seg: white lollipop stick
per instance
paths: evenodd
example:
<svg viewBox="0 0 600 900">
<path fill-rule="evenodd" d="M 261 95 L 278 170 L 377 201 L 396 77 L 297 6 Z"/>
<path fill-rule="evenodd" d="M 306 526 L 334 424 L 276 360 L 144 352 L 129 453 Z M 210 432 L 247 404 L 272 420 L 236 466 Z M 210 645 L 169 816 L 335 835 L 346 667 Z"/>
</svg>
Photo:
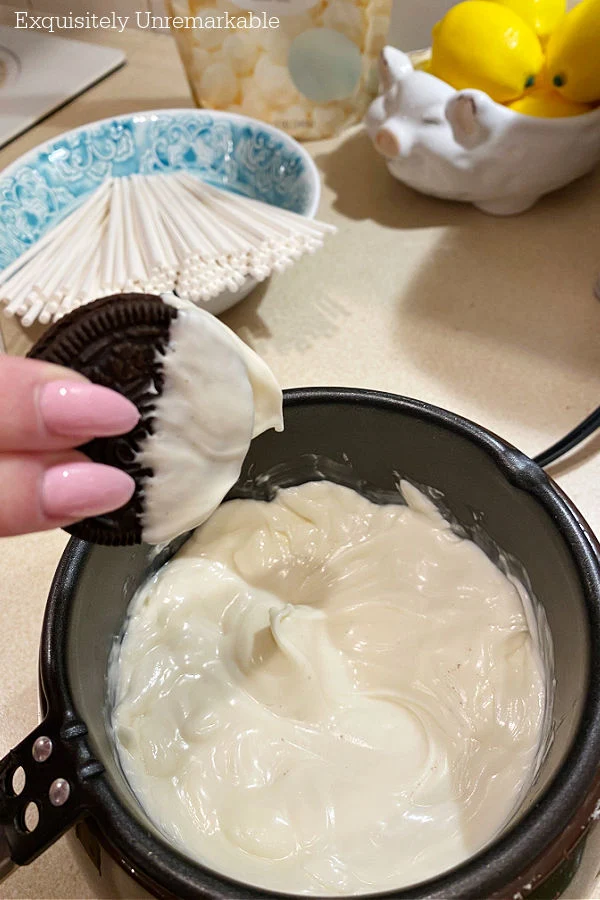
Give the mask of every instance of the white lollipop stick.
<svg viewBox="0 0 600 900">
<path fill-rule="evenodd" d="M 22 318 L 22 323 L 23 327 L 29 327 L 36 321 L 38 314 L 42 309 L 45 303 L 43 299 L 35 299 L 29 308 L 29 309 Z"/>
<path fill-rule="evenodd" d="M 178 256 L 180 260 L 191 253 L 195 251 L 192 235 L 195 229 L 194 223 L 189 221 L 184 211 L 179 206 L 175 211 L 169 192 L 160 176 L 155 176 L 149 182 L 149 188 L 154 192 L 160 206 L 160 210 L 164 224 L 175 237 L 179 250 Z"/>
<path fill-rule="evenodd" d="M 196 195 L 184 188 L 181 192 L 181 207 L 187 210 L 196 227 L 200 227 L 209 238 L 215 247 L 223 253 L 228 254 L 245 248 L 246 243 L 235 229 L 230 227 L 211 211 L 200 195 Z"/>
<path fill-rule="evenodd" d="M 103 183 L 94 193 L 94 194 L 62 220 L 59 224 L 50 230 L 12 263 L 0 272 L 0 283 L 5 283 L 16 272 L 48 246 L 59 240 L 64 240 L 77 229 L 79 224 L 96 204 L 100 203 L 107 190 L 107 184 Z"/>
<path fill-rule="evenodd" d="M 126 178 L 122 181 L 123 189 L 123 227 L 125 235 L 127 249 L 125 255 L 126 267 L 130 280 L 137 280 L 144 282 L 148 276 L 148 272 L 143 260 L 140 248 L 141 244 L 141 235 L 137 225 L 135 211 L 136 207 L 131 194 L 136 192 L 132 185 L 130 179 Z"/>
<path fill-rule="evenodd" d="M 133 215 L 136 225 L 136 232 L 139 238 L 141 254 L 143 258 L 147 277 L 151 277 L 152 270 L 159 264 L 164 255 L 155 221 L 151 214 L 148 201 L 145 193 L 140 187 L 140 176 L 135 176 L 132 180 L 130 193 L 133 209 Z"/>
<path fill-rule="evenodd" d="M 159 236 L 162 249 L 162 254 L 163 260 L 157 260 L 158 265 L 163 261 L 167 265 L 179 269 L 180 251 L 179 242 L 173 236 L 172 230 L 167 227 L 161 206 L 161 201 L 152 189 L 151 184 L 154 176 L 140 180 L 140 186 L 145 196 L 153 216 L 153 220 Z"/>
<path fill-rule="evenodd" d="M 254 198 L 241 197 L 233 192 L 226 192 L 208 184 L 202 184 L 203 188 L 207 193 L 216 198 L 222 197 L 226 193 L 230 199 L 231 204 L 248 210 L 252 209 L 259 215 L 263 214 L 270 219 L 275 219 L 288 223 L 292 229 L 297 228 L 302 231 L 335 233 L 337 230 L 335 226 L 302 215 L 275 205 L 265 203 Z M 186 183 L 190 182 L 194 176 L 186 175 Z"/>
<path fill-rule="evenodd" d="M 38 318 L 41 324 L 48 324 L 51 320 L 54 315 L 58 310 L 60 305 L 58 301 L 48 301 L 45 305 L 42 311 L 38 316 Z"/>
</svg>

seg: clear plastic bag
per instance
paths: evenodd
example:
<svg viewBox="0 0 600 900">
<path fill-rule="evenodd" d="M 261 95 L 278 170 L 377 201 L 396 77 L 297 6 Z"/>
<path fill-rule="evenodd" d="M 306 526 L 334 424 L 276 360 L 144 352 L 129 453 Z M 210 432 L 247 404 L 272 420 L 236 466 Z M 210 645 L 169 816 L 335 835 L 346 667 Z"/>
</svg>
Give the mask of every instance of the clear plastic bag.
<svg viewBox="0 0 600 900">
<path fill-rule="evenodd" d="M 360 120 L 377 89 L 376 66 L 377 58 L 385 43 L 389 23 L 391 0 L 237 0 L 205 0 L 170 0 L 171 24 L 195 99 L 199 106 L 236 112 L 266 121 L 300 139 L 312 139 L 329 137 Z"/>
</svg>

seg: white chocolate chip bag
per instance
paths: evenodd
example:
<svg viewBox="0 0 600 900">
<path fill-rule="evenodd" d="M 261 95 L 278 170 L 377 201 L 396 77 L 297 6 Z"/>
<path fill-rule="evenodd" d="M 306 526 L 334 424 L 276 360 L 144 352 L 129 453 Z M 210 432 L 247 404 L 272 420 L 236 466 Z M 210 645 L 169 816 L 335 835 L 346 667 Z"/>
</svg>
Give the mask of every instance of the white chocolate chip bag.
<svg viewBox="0 0 600 900">
<path fill-rule="evenodd" d="M 199 106 L 231 111 L 263 120 L 300 139 L 315 139 L 333 136 L 346 127 L 361 120 L 377 88 L 376 61 L 385 43 L 392 0 L 205 0 L 170 0 L 171 24 L 195 99 Z"/>
</svg>

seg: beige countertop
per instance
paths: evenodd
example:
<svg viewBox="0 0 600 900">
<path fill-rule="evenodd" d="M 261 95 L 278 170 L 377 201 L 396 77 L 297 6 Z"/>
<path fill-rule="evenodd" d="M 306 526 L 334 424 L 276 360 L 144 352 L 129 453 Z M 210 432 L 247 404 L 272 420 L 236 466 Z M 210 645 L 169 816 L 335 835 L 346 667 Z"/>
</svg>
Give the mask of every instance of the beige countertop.
<svg viewBox="0 0 600 900">
<path fill-rule="evenodd" d="M 600 172 L 548 198 L 524 216 L 505 220 L 489 218 L 471 208 L 421 197 L 393 181 L 359 129 L 334 140 L 310 146 L 324 181 L 320 216 L 340 228 L 323 251 L 260 287 L 224 319 L 267 360 L 284 386 L 327 384 L 378 388 L 416 397 L 452 409 L 493 429 L 532 455 L 562 435 L 598 405 L 600 361 L 600 304 L 591 291 L 600 270 Z M 0 757 L 36 724 L 36 672 L 38 641 L 46 594 L 66 537 L 61 531 L 0 541 Z M 143 109 L 192 106 L 190 94 L 171 38 L 142 32 L 95 33 L 90 37 L 125 49 L 129 64 L 0 151 L 0 170 L 36 144 L 68 129 L 105 116 Z M 1 898 L 97 898 L 78 870 L 64 838 L 31 866 L 18 871 L 0 887 Z M 553 474 L 599 533 L 600 524 L 600 434 L 566 462 L 554 468 Z M 15 321 L 0 322 L 9 353 L 25 353 L 35 332 L 24 333 Z"/>
</svg>

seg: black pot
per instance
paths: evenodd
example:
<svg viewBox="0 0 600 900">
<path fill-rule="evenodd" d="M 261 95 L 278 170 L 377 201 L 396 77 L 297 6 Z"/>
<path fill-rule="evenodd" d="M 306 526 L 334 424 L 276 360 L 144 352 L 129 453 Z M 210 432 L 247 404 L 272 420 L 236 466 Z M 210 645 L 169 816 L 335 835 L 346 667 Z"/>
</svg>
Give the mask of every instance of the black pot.
<svg viewBox="0 0 600 900">
<path fill-rule="evenodd" d="M 600 548 L 579 513 L 538 465 L 501 439 L 470 422 L 420 402 L 380 393 L 339 389 L 305 389 L 286 392 L 284 434 L 268 432 L 253 442 L 239 483 L 229 496 L 269 497 L 275 488 L 324 477 L 352 486 L 384 503 L 394 492 L 398 472 L 414 483 L 438 488 L 454 520 L 493 556 L 497 545 L 527 573 L 532 589 L 544 606 L 553 638 L 555 662 L 554 740 L 537 779 L 510 825 L 488 848 L 450 872 L 417 886 L 376 896 L 400 899 L 411 898 L 555 897 L 588 893 L 597 865 L 589 872 L 593 826 L 600 815 Z M 41 642 L 40 671 L 42 722 L 0 765 L 0 869 L 30 862 L 74 822 L 89 816 L 106 847 L 128 872 L 156 896 L 211 899 L 289 897 L 244 885 L 204 869 L 170 847 L 147 820 L 128 787 L 116 761 L 107 728 L 106 676 L 109 651 L 122 626 L 126 608 L 138 586 L 182 545 L 184 537 L 159 554 L 147 546 L 111 549 L 71 539 L 60 563 L 49 596 Z M 47 760 L 36 763 L 31 749 L 41 735 L 50 738 L 53 750 Z M 24 827 L 24 808 L 31 800 L 39 806 L 39 825 L 29 834 Z M 19 765 L 25 769 L 26 785 L 19 797 L 12 790 L 12 775 Z M 69 796 L 62 805 L 52 805 L 48 796 L 61 800 L 69 789 Z M 57 791 L 56 778 L 68 783 Z"/>
</svg>

